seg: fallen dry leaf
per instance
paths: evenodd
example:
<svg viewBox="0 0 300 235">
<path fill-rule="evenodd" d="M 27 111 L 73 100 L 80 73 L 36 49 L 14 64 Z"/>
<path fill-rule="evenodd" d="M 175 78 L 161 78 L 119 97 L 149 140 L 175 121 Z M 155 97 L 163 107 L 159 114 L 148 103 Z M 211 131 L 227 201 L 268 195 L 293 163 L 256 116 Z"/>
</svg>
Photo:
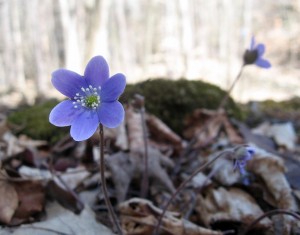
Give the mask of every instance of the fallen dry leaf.
<svg viewBox="0 0 300 235">
<path fill-rule="evenodd" d="M 145 199 L 137 198 L 133 198 L 120 204 L 119 208 L 121 216 L 121 225 L 126 234 L 135 235 L 151 235 L 157 222 L 162 210 L 154 206 L 152 202 Z M 186 220 L 180 218 L 180 213 L 169 212 L 167 211 L 162 221 L 161 234 L 182 235 L 221 235 L 221 232 L 215 231 L 201 227 Z"/>
<path fill-rule="evenodd" d="M 164 143 L 172 146 L 172 148 L 179 152 L 182 150 L 185 145 L 185 144 L 179 135 L 178 135 L 173 131 L 163 122 L 160 119 L 153 115 L 148 114 L 147 116 L 146 114 L 146 120 L 149 131 L 152 139 L 156 140 L 154 141 L 160 144 L 164 144 Z"/>
<path fill-rule="evenodd" d="M 45 199 L 45 192 L 44 187 L 40 181 L 35 181 L 25 180 L 27 181 L 13 182 L 14 186 L 18 196 L 18 206 L 16 211 L 10 224 L 15 224 L 13 225 L 19 224 L 26 221 L 31 221 L 32 219 L 31 217 L 42 211 L 44 209 Z"/>
<path fill-rule="evenodd" d="M 292 123 L 291 122 L 281 123 L 272 124 L 268 122 L 264 122 L 253 130 L 253 133 L 267 136 L 273 138 L 277 145 L 285 148 L 291 151 L 295 150 L 296 140 L 297 142 L 297 136 L 294 128 Z"/>
<path fill-rule="evenodd" d="M 84 206 L 82 204 L 78 197 L 72 192 L 59 186 L 58 185 L 55 181 L 51 180 L 50 180 L 47 185 L 47 192 L 49 195 L 50 196 L 58 202 L 64 207 L 72 211 L 77 214 L 81 212 Z"/>
<path fill-rule="evenodd" d="M 234 125 L 237 126 L 238 129 L 241 134 L 245 140 L 246 143 L 253 143 L 254 145 L 264 149 L 269 152 L 273 153 L 276 152 L 276 147 L 274 141 L 270 138 L 266 136 L 258 134 L 253 133 L 245 124 L 236 120 L 234 120 Z"/>
<path fill-rule="evenodd" d="M 269 193 L 272 197 L 275 202 L 274 206 L 280 209 L 285 209 L 295 211 L 299 210 L 292 194 L 292 190 L 284 174 L 285 172 L 285 168 L 283 159 L 273 154 L 267 152 L 261 149 L 257 148 L 254 156 L 252 160 L 250 160 L 247 169 L 252 172 L 258 176 L 263 180 Z M 282 215 L 284 222 L 284 234 L 289 234 L 293 223 L 295 218 L 286 215 Z M 269 202 L 272 203 L 271 199 Z"/>
<path fill-rule="evenodd" d="M 244 223 L 245 225 L 249 224 L 257 218 L 263 214 L 263 212 L 252 197 L 249 194 L 242 190 L 237 188 L 229 188 L 228 190 L 222 187 L 216 189 L 210 189 L 204 193 L 206 195 L 198 195 L 198 199 L 197 204 L 195 209 L 201 221 L 207 226 L 209 226 L 215 223 L 227 221 Z M 258 226 L 265 228 L 270 227 L 271 223 L 270 219 L 265 218 L 259 222 Z"/>
<path fill-rule="evenodd" d="M 229 158 L 228 158 L 224 155 L 225 156 L 221 157 L 214 162 L 207 168 L 211 170 L 211 173 L 213 177 L 213 178 L 223 185 L 228 186 L 233 185 L 233 184 L 238 182 L 241 180 L 241 176 L 239 172 L 240 171 L 234 171 L 233 168 L 233 160 Z M 205 162 L 208 162 L 212 160 L 222 152 L 217 152 L 212 154 L 207 158 L 206 157 Z"/>
<path fill-rule="evenodd" d="M 144 162 L 143 158 L 144 156 L 143 152 L 136 151 L 129 154 L 120 152 L 111 156 L 107 158 L 107 167 L 111 170 L 113 181 L 115 185 L 116 189 L 116 196 L 119 203 L 125 200 L 129 185 L 133 179 L 141 180 L 144 169 Z M 166 168 L 171 168 L 175 166 L 172 160 L 166 157 L 156 149 L 149 147 L 148 150 L 148 172 L 149 178 L 155 181 L 159 184 L 163 186 L 166 190 L 170 192 L 174 192 L 175 188 L 169 176 L 166 171 Z"/>
<path fill-rule="evenodd" d="M 29 225 L 23 225 L 16 228 L 6 229 L 0 227 L 0 235 L 44 235 L 55 234 L 90 235 L 114 235 L 114 233 L 109 229 L 95 220 L 95 214 L 87 205 L 80 215 L 77 215 L 64 208 L 57 203 L 48 203 L 46 209 L 46 219 L 45 221 L 33 223 Z"/>
<path fill-rule="evenodd" d="M 184 137 L 189 139 L 196 138 L 194 146 L 195 148 L 205 146 L 212 143 L 212 141 L 216 139 L 222 130 L 226 133 L 226 137 L 227 136 L 231 143 L 238 144 L 243 143 L 243 140 L 237 131 L 232 125 L 229 120 L 225 112 L 221 112 L 204 109 L 196 109 L 191 115 L 186 118 L 184 122 L 186 127 L 184 133 Z"/>
<path fill-rule="evenodd" d="M 5 172 L 5 171 L 0 169 L 0 222 L 4 223 L 5 224 L 9 224 L 14 215 L 19 203 L 18 195 L 15 188 L 13 184 L 7 180 L 7 176 Z"/>
</svg>

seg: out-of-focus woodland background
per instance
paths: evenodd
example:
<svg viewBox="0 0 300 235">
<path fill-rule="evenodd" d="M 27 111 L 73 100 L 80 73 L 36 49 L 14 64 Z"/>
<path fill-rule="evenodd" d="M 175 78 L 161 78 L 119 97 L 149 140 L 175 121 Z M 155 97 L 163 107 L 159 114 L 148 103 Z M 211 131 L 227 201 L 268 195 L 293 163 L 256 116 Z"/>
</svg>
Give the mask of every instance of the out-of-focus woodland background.
<svg viewBox="0 0 300 235">
<path fill-rule="evenodd" d="M 156 0 L 87 0 L 83 1 L 75 0 L 0 0 L 0 102 L 11 103 L 26 99 L 31 102 L 36 95 L 50 96 L 57 95 L 50 82 L 51 72 L 60 67 L 64 67 L 82 74 L 85 65 L 92 56 L 100 54 L 106 58 L 111 68 L 111 73 L 121 72 L 127 75 L 128 82 L 132 83 L 150 78 L 163 77 L 171 79 L 182 78 L 204 80 L 220 86 L 224 89 L 228 88 L 238 71 L 244 50 L 248 47 L 252 35 L 256 36 L 257 40 L 266 44 L 266 56 L 274 66 L 268 71 L 247 66 L 242 80 L 233 91 L 234 98 L 240 101 L 271 99 L 278 100 L 286 99 L 299 94 L 300 84 L 299 76 L 300 44 L 300 29 L 299 25 L 300 15 L 300 0 L 280 0 L 276 1 L 260 0 L 216 0 L 212 1 L 202 0 L 176 0 L 172 1 Z"/>
</svg>

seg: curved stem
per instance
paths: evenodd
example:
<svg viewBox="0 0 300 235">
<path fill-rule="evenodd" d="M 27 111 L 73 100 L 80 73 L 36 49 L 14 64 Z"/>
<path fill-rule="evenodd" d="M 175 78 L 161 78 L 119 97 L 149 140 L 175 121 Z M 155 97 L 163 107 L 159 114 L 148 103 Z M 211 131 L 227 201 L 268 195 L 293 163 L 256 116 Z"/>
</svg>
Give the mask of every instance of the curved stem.
<svg viewBox="0 0 300 235">
<path fill-rule="evenodd" d="M 285 214 L 290 215 L 294 217 L 300 221 L 300 216 L 297 214 L 295 212 L 283 209 L 274 209 L 276 210 L 272 210 L 265 213 L 253 221 L 240 235 L 245 235 L 260 221 L 266 217 L 271 216 L 278 214 Z"/>
<path fill-rule="evenodd" d="M 112 223 L 117 230 L 120 235 L 124 235 L 123 234 L 121 227 L 118 222 L 117 217 L 114 211 L 111 203 L 109 199 L 108 192 L 106 184 L 105 176 L 105 172 L 104 153 L 104 136 L 103 125 L 101 124 L 99 125 L 100 145 L 100 172 L 102 189 L 104 196 L 105 203 L 108 209 L 110 219 Z"/>
<path fill-rule="evenodd" d="M 171 203 L 186 185 L 200 172 L 219 158 L 225 154 L 233 152 L 230 150 L 225 150 L 210 161 L 202 165 L 197 169 L 184 181 L 183 181 L 173 194 L 172 194 L 170 199 L 167 202 L 167 203 L 163 209 L 163 210 L 159 218 L 158 217 L 158 222 L 154 231 L 153 235 L 157 235 L 159 231 L 159 227 L 161 226 L 162 220 L 167 210 L 167 209 Z"/>
<path fill-rule="evenodd" d="M 223 109 L 227 102 L 229 98 L 231 92 L 235 86 L 237 82 L 238 82 L 241 77 L 245 64 L 244 63 L 241 67 L 239 72 L 235 79 L 228 90 L 227 89 L 227 93 L 226 95 L 222 100 L 222 101 L 219 106 L 217 110 L 220 111 L 218 110 Z"/>
</svg>

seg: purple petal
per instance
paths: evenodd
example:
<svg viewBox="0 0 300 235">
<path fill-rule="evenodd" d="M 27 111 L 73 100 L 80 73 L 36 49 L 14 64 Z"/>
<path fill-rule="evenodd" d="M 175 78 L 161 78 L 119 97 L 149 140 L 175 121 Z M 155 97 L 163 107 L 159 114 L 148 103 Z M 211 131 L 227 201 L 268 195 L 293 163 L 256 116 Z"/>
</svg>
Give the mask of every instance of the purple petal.
<svg viewBox="0 0 300 235">
<path fill-rule="evenodd" d="M 96 112 L 90 111 L 84 111 L 73 121 L 70 132 L 72 137 L 75 141 L 82 141 L 87 139 L 93 135 L 97 129 L 99 122 L 98 116 Z"/>
<path fill-rule="evenodd" d="M 259 57 L 263 55 L 265 51 L 265 45 L 263 44 L 258 44 L 256 48 L 258 52 L 258 55 Z"/>
<path fill-rule="evenodd" d="M 251 39 L 250 50 L 253 50 L 255 45 L 255 38 L 253 35 Z"/>
<path fill-rule="evenodd" d="M 72 103 L 72 101 L 68 100 L 64 100 L 66 101 L 63 101 L 54 107 L 50 113 L 49 118 L 49 122 L 54 125 L 57 126 L 61 127 L 66 126 L 70 126 L 75 118 L 80 114 L 80 110 L 79 109 L 75 109 Z"/>
<path fill-rule="evenodd" d="M 109 79 L 109 68 L 107 63 L 105 59 L 101 56 L 96 56 L 91 59 L 87 65 L 84 74 L 84 76 L 88 85 L 91 85 L 96 88 L 103 85 L 105 81 Z"/>
<path fill-rule="evenodd" d="M 85 80 L 84 80 L 82 76 L 74 72 L 64 69 L 58 69 L 52 73 L 52 80 L 51 80 L 54 87 L 63 94 L 68 97 L 72 99 L 75 95 L 76 93 L 81 91 L 81 87 L 86 86 Z"/>
<path fill-rule="evenodd" d="M 114 128 L 121 124 L 121 123 L 124 119 L 124 109 L 122 105 L 119 101 L 114 101 L 116 102 L 105 103 L 101 103 L 100 109 L 98 111 L 99 119 L 103 126 L 110 128 Z"/>
<path fill-rule="evenodd" d="M 249 146 L 247 146 L 246 149 L 248 153 L 250 156 L 251 159 L 252 157 L 255 153 L 255 149 L 253 147 Z"/>
<path fill-rule="evenodd" d="M 104 83 L 101 89 L 100 98 L 101 96 L 101 101 L 106 102 L 111 102 L 116 101 L 123 92 L 125 88 L 126 84 L 126 79 L 124 75 L 120 73 L 118 73 L 111 77 L 108 81 Z"/>
<path fill-rule="evenodd" d="M 270 68 L 271 67 L 271 63 L 270 65 L 269 61 L 266 60 L 261 58 L 258 58 L 255 63 L 257 66 L 264 68 Z"/>
<path fill-rule="evenodd" d="M 241 175 L 245 175 L 246 173 L 246 171 L 244 167 L 240 166 L 239 165 L 239 170 Z"/>
</svg>

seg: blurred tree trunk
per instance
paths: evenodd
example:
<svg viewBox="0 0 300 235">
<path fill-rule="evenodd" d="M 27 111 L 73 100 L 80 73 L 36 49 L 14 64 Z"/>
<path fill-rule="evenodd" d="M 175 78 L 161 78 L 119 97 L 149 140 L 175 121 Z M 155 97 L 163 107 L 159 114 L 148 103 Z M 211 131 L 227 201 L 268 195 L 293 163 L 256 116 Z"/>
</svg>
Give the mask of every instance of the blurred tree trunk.
<svg viewBox="0 0 300 235">
<path fill-rule="evenodd" d="M 3 51 L 2 55 L 3 55 L 4 78 L 3 82 L 5 83 L 1 84 L 6 86 L 6 90 L 13 88 L 21 91 L 25 91 L 25 79 L 23 57 L 21 31 L 20 24 L 20 20 L 19 7 L 16 0 L 2 2 L 1 7 L 2 12 L 1 13 L 2 17 L 1 28 L 2 45 Z"/>
<path fill-rule="evenodd" d="M 11 14 L 12 24 L 13 39 L 14 49 L 14 65 L 15 73 L 14 81 L 16 81 L 17 86 L 18 90 L 23 91 L 25 90 L 25 80 L 24 67 L 23 54 L 22 37 L 20 25 L 21 18 L 20 13 L 20 5 L 18 4 L 18 0 L 11 0 L 12 10 L 12 16 Z"/>
<path fill-rule="evenodd" d="M 56 44 L 50 40 L 50 33 L 54 27 L 54 23 L 52 15 L 54 13 L 48 9 L 53 9 L 52 0 L 44 0 L 43 4 L 39 4 L 40 0 L 31 0 L 30 4 L 26 4 L 27 10 L 28 23 L 29 35 L 29 39 L 32 45 L 30 51 L 34 60 L 35 67 L 34 68 L 34 77 L 37 95 L 38 96 L 45 96 L 49 88 L 50 82 L 50 78 L 51 70 L 54 65 L 58 66 L 57 54 L 51 51 L 51 47 Z M 48 21 L 46 25 L 40 23 Z"/>
<path fill-rule="evenodd" d="M 191 56 L 191 52 L 194 45 L 194 41 L 193 40 L 194 36 L 193 34 L 191 17 L 190 2 L 188 1 L 184 1 L 178 0 L 177 3 L 177 7 L 179 22 L 178 21 L 179 28 L 180 48 L 183 65 L 183 69 L 182 72 L 181 77 L 187 77 L 188 72 L 189 68 L 189 60 Z"/>
<path fill-rule="evenodd" d="M 143 35 L 143 39 L 144 43 L 140 43 L 141 49 L 142 50 L 138 50 L 139 55 L 138 53 L 137 57 L 141 62 L 143 72 L 146 74 L 148 73 L 150 59 L 152 54 L 153 48 L 153 41 L 155 37 L 155 26 L 156 16 L 155 5 L 153 0 L 150 0 L 145 3 L 146 12 L 145 17 L 145 34 Z"/>
<path fill-rule="evenodd" d="M 72 0 L 67 1 L 63 0 L 59 0 L 60 12 L 63 31 L 64 40 L 65 58 L 65 65 L 68 69 L 76 71 L 79 73 L 82 71 L 82 64 L 81 59 L 82 59 L 79 47 L 79 40 L 77 28 L 78 26 L 76 20 L 76 2 L 78 1 Z"/>
</svg>

